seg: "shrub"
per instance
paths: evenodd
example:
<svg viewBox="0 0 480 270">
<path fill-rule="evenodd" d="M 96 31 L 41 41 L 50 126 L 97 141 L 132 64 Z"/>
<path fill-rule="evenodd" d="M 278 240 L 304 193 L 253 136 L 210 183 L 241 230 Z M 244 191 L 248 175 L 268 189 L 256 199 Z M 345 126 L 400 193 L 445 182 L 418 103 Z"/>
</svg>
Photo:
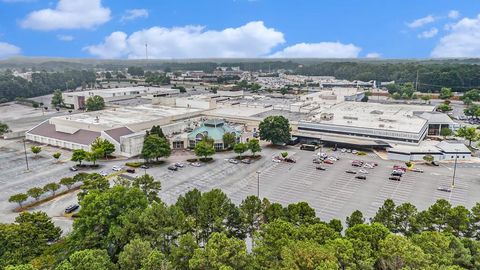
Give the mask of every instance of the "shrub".
<svg viewBox="0 0 480 270">
<path fill-rule="evenodd" d="M 358 156 L 363 156 L 367 155 L 367 153 L 362 151 L 360 151 L 358 152 L 357 153 Z"/>
<path fill-rule="evenodd" d="M 126 162 L 125 165 L 130 167 L 137 168 L 143 165 L 145 163 L 141 162 Z"/>
</svg>

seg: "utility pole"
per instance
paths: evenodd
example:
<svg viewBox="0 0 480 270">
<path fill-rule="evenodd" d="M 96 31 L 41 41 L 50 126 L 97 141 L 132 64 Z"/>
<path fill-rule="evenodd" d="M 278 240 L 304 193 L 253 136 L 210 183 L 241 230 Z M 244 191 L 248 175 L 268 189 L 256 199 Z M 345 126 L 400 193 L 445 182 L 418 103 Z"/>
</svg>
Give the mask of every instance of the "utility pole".
<svg viewBox="0 0 480 270">
<path fill-rule="evenodd" d="M 29 171 L 29 167 L 28 160 L 27 156 L 26 147 L 25 139 L 23 139 L 24 151 L 25 158 L 27 171 Z"/>
<path fill-rule="evenodd" d="M 454 150 L 456 151 L 455 155 L 454 170 L 452 180 L 452 185 L 451 185 L 453 189 L 455 186 L 455 181 L 456 171 L 457 165 L 458 151 L 460 150 L 456 149 Z"/>
</svg>

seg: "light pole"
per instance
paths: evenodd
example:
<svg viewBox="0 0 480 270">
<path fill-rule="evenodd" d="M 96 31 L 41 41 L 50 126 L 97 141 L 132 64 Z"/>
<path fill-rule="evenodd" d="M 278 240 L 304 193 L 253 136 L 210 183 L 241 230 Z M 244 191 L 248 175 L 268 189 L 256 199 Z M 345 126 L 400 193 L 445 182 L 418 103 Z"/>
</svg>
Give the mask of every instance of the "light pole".
<svg viewBox="0 0 480 270">
<path fill-rule="evenodd" d="M 27 171 L 29 171 L 28 159 L 27 157 L 26 146 L 25 139 L 23 139 L 24 151 L 25 158 Z"/>
<path fill-rule="evenodd" d="M 259 177 L 261 172 L 259 171 L 255 172 L 257 173 L 257 198 L 261 199 L 260 198 L 259 193 Z"/>
<path fill-rule="evenodd" d="M 455 151 L 455 155 L 454 170 L 452 180 L 452 189 L 455 185 L 455 181 L 456 171 L 457 163 L 458 153 L 459 149 L 455 149 L 456 153 Z"/>
</svg>

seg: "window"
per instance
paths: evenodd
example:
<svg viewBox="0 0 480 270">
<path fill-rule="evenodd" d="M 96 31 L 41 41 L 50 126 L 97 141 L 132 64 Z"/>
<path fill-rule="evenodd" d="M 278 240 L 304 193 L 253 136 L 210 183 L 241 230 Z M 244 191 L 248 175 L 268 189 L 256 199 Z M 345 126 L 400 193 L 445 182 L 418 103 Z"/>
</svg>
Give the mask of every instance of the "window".
<svg viewBox="0 0 480 270">
<path fill-rule="evenodd" d="M 216 143 L 214 144 L 215 150 L 223 150 L 223 143 Z"/>
<path fill-rule="evenodd" d="M 184 142 L 182 141 L 174 141 L 173 144 L 173 149 L 183 149 L 184 147 Z"/>
</svg>

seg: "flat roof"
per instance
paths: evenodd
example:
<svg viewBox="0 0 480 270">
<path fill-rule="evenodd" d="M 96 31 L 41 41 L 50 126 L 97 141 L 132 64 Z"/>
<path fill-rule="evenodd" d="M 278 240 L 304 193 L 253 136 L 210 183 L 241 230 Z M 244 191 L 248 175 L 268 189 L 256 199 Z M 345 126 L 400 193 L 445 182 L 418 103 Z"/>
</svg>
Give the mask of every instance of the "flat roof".
<svg viewBox="0 0 480 270">
<path fill-rule="evenodd" d="M 157 120 L 161 118 L 180 115 L 200 111 L 200 109 L 190 108 L 170 107 L 157 105 L 143 104 L 145 105 L 133 106 L 128 106 L 97 111 L 58 117 L 58 118 L 70 121 L 92 125 L 102 125 L 109 126 L 113 128 L 133 124 Z"/>
<path fill-rule="evenodd" d="M 55 125 L 51 124 L 47 121 L 46 121 L 29 131 L 28 133 L 34 135 L 45 137 L 53 138 L 59 140 L 71 142 L 83 145 L 90 145 L 95 139 L 102 134 L 99 132 L 92 131 L 81 129 L 76 132 L 72 134 L 65 133 L 61 132 L 56 132 Z"/>
<path fill-rule="evenodd" d="M 146 91 L 150 93 L 152 92 L 165 91 L 174 90 L 176 89 L 166 88 L 155 87 L 135 86 L 137 87 L 131 86 L 133 87 L 110 88 L 104 89 L 93 89 L 82 91 L 68 92 L 64 92 L 65 95 L 84 96 L 99 94 L 105 93 L 107 94 L 114 93 L 118 93 L 136 91 L 142 91 L 142 92 Z"/>
<path fill-rule="evenodd" d="M 329 108 L 323 109 L 319 112 L 308 118 L 305 122 L 312 123 L 316 123 L 330 125 L 345 126 L 361 128 L 367 128 L 394 131 L 412 132 L 413 133 L 419 132 L 428 121 L 413 114 L 414 112 L 421 111 L 434 111 L 434 106 L 409 105 L 397 104 L 393 105 L 387 104 L 359 102 L 342 102 Z M 333 114 L 332 120 L 324 120 L 320 118 L 323 113 L 328 113 Z"/>
</svg>

